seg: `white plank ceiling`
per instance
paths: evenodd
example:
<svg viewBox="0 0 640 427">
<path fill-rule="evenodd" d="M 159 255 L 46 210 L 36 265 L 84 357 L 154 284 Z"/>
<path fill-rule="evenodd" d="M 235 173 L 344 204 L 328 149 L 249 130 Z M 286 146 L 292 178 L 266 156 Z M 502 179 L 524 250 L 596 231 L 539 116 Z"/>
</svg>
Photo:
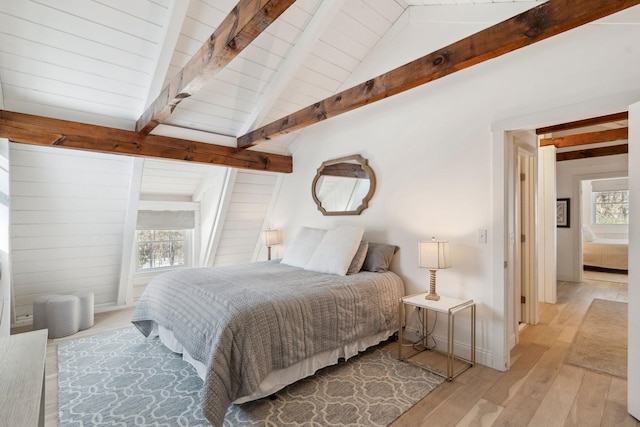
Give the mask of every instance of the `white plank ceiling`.
<svg viewBox="0 0 640 427">
<path fill-rule="evenodd" d="M 0 4 L 0 81 L 6 110 L 129 129 L 133 129 L 137 120 L 165 83 L 182 68 L 236 4 L 237 0 L 2 0 Z M 248 47 L 194 96 L 181 102 L 166 123 L 171 126 L 186 128 L 232 137 L 225 140 L 230 146 L 236 137 L 336 93 L 354 70 L 408 8 L 428 5 L 488 3 L 488 0 L 298 0 Z M 259 150 L 286 153 L 295 134 L 258 146 Z"/>
</svg>

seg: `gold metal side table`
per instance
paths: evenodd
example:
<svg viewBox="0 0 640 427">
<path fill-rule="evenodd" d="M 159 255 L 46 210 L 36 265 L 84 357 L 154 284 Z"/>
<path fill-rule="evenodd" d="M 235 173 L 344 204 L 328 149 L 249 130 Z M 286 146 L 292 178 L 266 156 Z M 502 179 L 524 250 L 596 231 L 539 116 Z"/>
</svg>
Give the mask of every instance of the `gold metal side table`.
<svg viewBox="0 0 640 427">
<path fill-rule="evenodd" d="M 399 315 L 400 325 L 399 329 L 398 352 L 399 359 L 411 362 L 450 381 L 457 376 L 475 364 L 476 342 L 476 304 L 471 300 L 464 300 L 443 296 L 437 301 L 425 299 L 427 292 L 400 298 L 399 306 Z M 446 373 L 411 359 L 422 351 L 407 357 L 403 356 L 403 330 L 402 326 L 405 316 L 405 306 L 411 306 L 420 308 L 422 312 L 422 323 L 423 327 L 421 341 L 425 351 L 434 351 L 446 356 L 447 362 Z M 467 359 L 454 354 L 454 340 L 455 318 L 456 314 L 467 309 L 471 310 L 470 322 L 471 326 L 470 335 L 471 358 Z M 447 314 L 447 350 L 443 351 L 428 348 L 427 344 L 428 334 L 428 311 Z M 462 367 L 454 371 L 454 361 L 462 362 Z"/>
</svg>

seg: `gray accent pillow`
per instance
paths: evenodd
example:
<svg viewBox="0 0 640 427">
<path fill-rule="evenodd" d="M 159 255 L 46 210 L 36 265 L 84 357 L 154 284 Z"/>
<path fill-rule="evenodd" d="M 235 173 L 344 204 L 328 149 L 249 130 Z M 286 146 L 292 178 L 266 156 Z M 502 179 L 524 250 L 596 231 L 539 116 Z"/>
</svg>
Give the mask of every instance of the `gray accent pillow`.
<svg viewBox="0 0 640 427">
<path fill-rule="evenodd" d="M 390 264 L 395 253 L 396 253 L 400 247 L 393 245 L 378 243 L 373 243 L 369 242 L 365 259 L 361 271 L 380 272 L 384 272 L 389 270 Z"/>
<path fill-rule="evenodd" d="M 367 253 L 369 244 L 365 241 L 361 241 L 357 251 L 353 258 L 349 267 L 347 271 L 347 275 L 359 273 L 364 263 Z"/>
</svg>

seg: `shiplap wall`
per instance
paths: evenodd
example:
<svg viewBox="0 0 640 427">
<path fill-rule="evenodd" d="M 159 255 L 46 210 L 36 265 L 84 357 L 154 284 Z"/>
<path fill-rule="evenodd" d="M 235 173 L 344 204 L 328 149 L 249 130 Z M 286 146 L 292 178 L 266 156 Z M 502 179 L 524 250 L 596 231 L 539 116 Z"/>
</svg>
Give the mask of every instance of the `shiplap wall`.
<svg viewBox="0 0 640 427">
<path fill-rule="evenodd" d="M 213 258 L 213 266 L 252 262 L 256 247 L 260 244 L 260 233 L 265 226 L 264 221 L 271 204 L 271 199 L 275 194 L 278 184 L 279 175 L 271 173 L 266 173 L 243 171 L 238 171 L 236 175 L 231 196 L 223 219 L 223 223 Z"/>
<path fill-rule="evenodd" d="M 13 279 L 17 321 L 23 320 L 32 313 L 32 301 L 37 296 L 50 293 L 67 293 L 80 289 L 94 291 L 96 306 L 116 303 L 120 277 L 123 236 L 133 159 L 128 157 L 18 144 L 12 144 L 10 153 L 11 165 L 11 236 Z"/>
<path fill-rule="evenodd" d="M 10 334 L 10 327 L 11 319 L 10 315 L 11 307 L 11 293 L 10 289 L 11 283 L 11 273 L 9 253 L 10 253 L 9 242 L 9 193 L 9 141 L 0 137 L 0 337 L 7 336 Z M 2 95 L 1 84 L 0 86 L 0 96 Z M 0 108 L 2 105 L 2 99 L 0 99 Z"/>
</svg>

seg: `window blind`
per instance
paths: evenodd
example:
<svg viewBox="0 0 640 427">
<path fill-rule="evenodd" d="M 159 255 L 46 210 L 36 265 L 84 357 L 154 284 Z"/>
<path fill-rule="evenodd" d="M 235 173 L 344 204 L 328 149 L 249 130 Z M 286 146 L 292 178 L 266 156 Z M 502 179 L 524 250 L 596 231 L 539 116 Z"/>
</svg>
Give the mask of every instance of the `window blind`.
<svg viewBox="0 0 640 427">
<path fill-rule="evenodd" d="M 136 228 L 138 230 L 170 230 L 195 229 L 195 211 L 158 211 L 142 210 L 138 212 Z"/>
<path fill-rule="evenodd" d="M 614 179 L 592 180 L 592 191 L 596 192 L 615 191 L 628 190 L 629 187 L 627 178 L 622 178 L 618 179 Z"/>
</svg>

